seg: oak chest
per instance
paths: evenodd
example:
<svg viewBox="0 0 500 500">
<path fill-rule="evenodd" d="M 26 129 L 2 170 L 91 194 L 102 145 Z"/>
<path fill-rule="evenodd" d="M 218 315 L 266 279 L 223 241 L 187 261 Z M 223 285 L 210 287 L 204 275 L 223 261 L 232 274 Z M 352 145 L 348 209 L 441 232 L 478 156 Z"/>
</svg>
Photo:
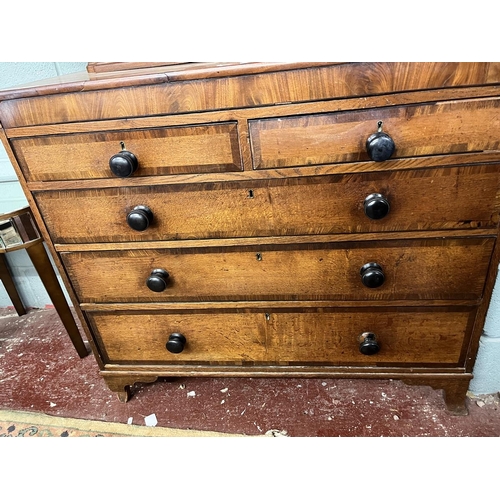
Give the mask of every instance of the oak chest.
<svg viewBox="0 0 500 500">
<path fill-rule="evenodd" d="M 499 262 L 498 247 L 500 147 L 500 63 L 196 63 L 170 65 L 112 71 L 114 64 L 89 64 L 89 72 L 59 82 L 0 92 L 0 134 L 81 320 L 104 379 L 124 402 L 130 397 L 133 384 L 171 376 L 332 377 L 391 378 L 444 390 L 447 407 L 456 414 L 465 412 L 465 398 Z"/>
</svg>

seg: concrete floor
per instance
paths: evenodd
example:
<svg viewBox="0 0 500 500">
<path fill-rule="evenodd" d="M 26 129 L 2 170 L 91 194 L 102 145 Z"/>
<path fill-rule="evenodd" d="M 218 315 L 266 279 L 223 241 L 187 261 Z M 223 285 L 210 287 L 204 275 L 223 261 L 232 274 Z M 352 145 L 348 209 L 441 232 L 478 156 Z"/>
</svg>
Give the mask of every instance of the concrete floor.
<svg viewBox="0 0 500 500">
<path fill-rule="evenodd" d="M 400 381 L 384 380 L 311 379 L 186 378 L 158 381 L 152 384 L 136 384 L 133 398 L 124 404 L 109 390 L 98 372 L 98 366 L 92 354 L 81 360 L 71 344 L 54 309 L 29 310 L 27 315 L 20 317 L 11 309 L 1 309 L 0 314 L 0 408 L 39 412 L 50 415 L 126 423 L 131 421 L 137 425 L 145 425 L 145 418 L 154 414 L 159 426 L 246 434 L 251 436 L 268 434 L 305 437 L 324 436 L 366 437 L 379 436 L 459 436 L 500 437 L 500 408 L 498 395 L 468 398 L 469 416 L 451 416 L 446 410 L 441 392 L 427 387 L 408 386 Z"/>
</svg>

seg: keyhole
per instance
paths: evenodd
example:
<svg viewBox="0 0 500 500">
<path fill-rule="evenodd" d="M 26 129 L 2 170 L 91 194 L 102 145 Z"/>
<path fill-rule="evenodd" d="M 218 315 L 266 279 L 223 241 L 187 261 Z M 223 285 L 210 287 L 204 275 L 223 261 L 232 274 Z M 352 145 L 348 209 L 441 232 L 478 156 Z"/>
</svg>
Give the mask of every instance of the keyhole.
<svg viewBox="0 0 500 500">
<path fill-rule="evenodd" d="M 262 255 L 261 253 L 257 253 L 256 256 L 257 261 L 262 261 Z"/>
<path fill-rule="evenodd" d="M 248 193 L 248 198 L 253 199 L 254 197 L 254 192 L 253 190 L 249 190 Z"/>
</svg>

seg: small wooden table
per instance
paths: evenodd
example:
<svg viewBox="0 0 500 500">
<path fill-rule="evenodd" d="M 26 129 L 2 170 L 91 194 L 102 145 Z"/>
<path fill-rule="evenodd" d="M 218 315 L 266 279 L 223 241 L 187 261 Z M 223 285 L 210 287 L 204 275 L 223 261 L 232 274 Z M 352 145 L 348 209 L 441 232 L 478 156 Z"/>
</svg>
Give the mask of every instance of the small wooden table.
<svg viewBox="0 0 500 500">
<path fill-rule="evenodd" d="M 0 214 L 0 279 L 4 285 L 16 311 L 20 316 L 26 314 L 26 310 L 15 286 L 7 264 L 6 253 L 22 249 L 26 250 L 74 346 L 81 359 L 90 353 L 83 340 L 70 309 L 44 246 L 42 238 L 33 218 L 30 207 L 25 207 L 19 210 L 8 213 Z"/>
</svg>

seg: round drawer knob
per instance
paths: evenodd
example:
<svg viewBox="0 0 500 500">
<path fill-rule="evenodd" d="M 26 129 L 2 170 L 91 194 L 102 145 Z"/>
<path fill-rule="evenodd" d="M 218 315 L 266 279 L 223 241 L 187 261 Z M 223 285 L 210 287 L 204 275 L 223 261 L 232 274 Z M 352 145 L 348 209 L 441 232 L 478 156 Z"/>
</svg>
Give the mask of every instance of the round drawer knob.
<svg viewBox="0 0 500 500">
<path fill-rule="evenodd" d="M 143 231 L 147 229 L 151 223 L 153 219 L 153 213 L 148 207 L 143 205 L 135 206 L 132 211 L 127 215 L 127 222 L 129 227 L 137 231 Z"/>
<path fill-rule="evenodd" d="M 384 161 L 390 158 L 394 152 L 395 148 L 395 144 L 392 138 L 387 134 L 382 131 L 382 121 L 378 121 L 378 131 L 370 136 L 367 140 L 366 147 L 368 154 L 371 160 L 378 162 Z"/>
<path fill-rule="evenodd" d="M 180 333 L 173 333 L 169 336 L 169 340 L 166 344 L 166 349 L 170 352 L 176 354 L 181 353 L 185 346 L 186 342 L 186 338 Z"/>
<path fill-rule="evenodd" d="M 383 219 L 389 213 L 390 209 L 390 205 L 388 200 L 382 195 L 378 193 L 375 193 L 368 195 L 364 201 L 364 211 L 367 217 L 373 220 Z"/>
<path fill-rule="evenodd" d="M 385 276 L 382 269 L 380 265 L 376 263 L 366 263 L 360 270 L 361 277 L 363 284 L 367 287 L 371 288 L 375 288 L 379 287 L 383 284 L 385 280 Z"/>
<path fill-rule="evenodd" d="M 373 332 L 364 332 L 358 337 L 359 347 L 359 351 L 364 355 L 372 355 L 376 354 L 380 351 L 380 347 L 377 341 L 376 336 Z"/>
<path fill-rule="evenodd" d="M 113 174 L 119 177 L 123 178 L 128 177 L 134 173 L 137 169 L 138 165 L 138 161 L 134 154 L 126 150 L 123 142 L 121 142 L 122 150 L 118 153 L 112 156 L 109 161 L 109 166 Z"/>
<path fill-rule="evenodd" d="M 154 269 L 151 273 L 146 282 L 147 287 L 154 292 L 163 292 L 166 288 L 168 284 L 169 277 L 169 273 L 162 269 Z"/>
</svg>

